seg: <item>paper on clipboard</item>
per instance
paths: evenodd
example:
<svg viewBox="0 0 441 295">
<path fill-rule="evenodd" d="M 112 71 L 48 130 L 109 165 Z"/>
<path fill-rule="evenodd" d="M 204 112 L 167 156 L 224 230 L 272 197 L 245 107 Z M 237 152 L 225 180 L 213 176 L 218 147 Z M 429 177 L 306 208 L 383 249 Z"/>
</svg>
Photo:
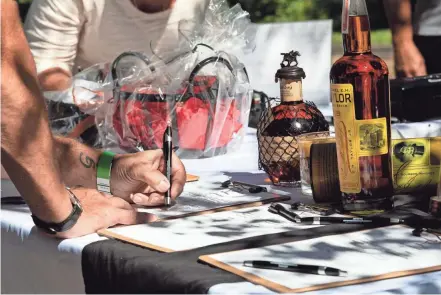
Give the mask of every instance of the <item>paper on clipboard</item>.
<svg viewBox="0 0 441 295">
<path fill-rule="evenodd" d="M 202 261 L 236 274 L 254 283 L 260 284 L 268 288 L 279 292 L 296 293 L 320 290 L 349 285 L 358 284 L 394 278 L 441 270 L 441 241 L 430 241 L 422 237 L 416 237 L 411 234 L 412 229 L 398 225 L 344 234 L 328 236 L 278 245 L 204 256 L 200 257 Z M 268 260 L 280 263 L 306 264 L 322 266 L 335 267 L 348 272 L 348 277 L 335 277 L 250 268 L 243 266 L 243 260 Z"/>
<path fill-rule="evenodd" d="M 317 227 L 321 225 L 301 225 L 293 223 L 278 215 L 268 212 L 269 204 L 257 207 L 245 208 L 232 211 L 219 212 L 214 214 L 195 216 L 173 220 L 161 221 L 152 223 L 120 227 L 109 229 L 102 233 L 103 235 L 114 238 L 125 239 L 130 238 L 130 243 L 164 252 L 183 251 L 215 244 L 223 243 L 235 240 L 289 231 L 300 228 L 303 229 Z"/>
<path fill-rule="evenodd" d="M 160 220 L 169 219 L 180 218 L 188 216 L 211 213 L 220 211 L 236 209 L 242 206 L 256 206 L 271 202 L 279 202 L 289 200 L 290 196 L 285 193 L 273 191 L 271 192 L 249 193 L 247 189 L 239 187 L 233 187 L 225 188 L 221 187 L 222 181 L 218 181 L 211 179 L 211 182 L 201 177 L 201 180 L 193 183 L 187 183 L 181 196 L 177 198 L 175 203 L 172 207 L 150 208 L 140 207 L 136 209 L 140 212 L 145 212 L 156 215 Z"/>
</svg>

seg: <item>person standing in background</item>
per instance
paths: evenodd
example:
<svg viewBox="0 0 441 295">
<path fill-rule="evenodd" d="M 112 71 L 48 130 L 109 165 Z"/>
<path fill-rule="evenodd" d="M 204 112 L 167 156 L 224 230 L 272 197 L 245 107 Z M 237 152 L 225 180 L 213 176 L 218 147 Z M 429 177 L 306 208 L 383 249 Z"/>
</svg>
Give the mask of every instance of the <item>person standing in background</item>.
<svg viewBox="0 0 441 295">
<path fill-rule="evenodd" d="M 79 72 L 97 64 L 110 63 L 123 52 L 135 51 L 144 53 L 149 60 L 154 61 L 159 57 L 176 50 L 180 41 L 179 24 L 181 20 L 193 20 L 195 24 L 202 22 L 210 0 L 46 0 L 33 0 L 24 22 L 25 33 L 37 67 L 38 78 L 48 106 L 51 128 L 54 134 L 75 138 L 89 146 L 102 147 L 97 128 L 95 117 L 87 113 L 87 105 L 77 105 L 74 101 L 72 91 L 72 79 Z"/>
<path fill-rule="evenodd" d="M 104 62 L 110 62 L 123 52 L 128 51 L 142 51 L 150 58 L 156 52 L 167 51 L 176 48 L 178 39 L 178 24 L 180 20 L 187 19 L 198 21 L 202 19 L 208 4 L 209 0 L 71 0 L 33 0 L 25 21 L 25 33 L 37 66 L 38 78 L 44 91 L 57 91 L 64 90 L 70 87 L 71 77 L 76 74 L 79 68 L 84 69 L 96 64 Z"/>
<path fill-rule="evenodd" d="M 395 66 L 397 77 L 411 77 L 422 76 L 430 74 L 441 73 L 441 0 L 416 0 L 414 12 L 412 12 L 412 5 L 411 0 L 384 0 L 384 5 L 392 33 L 394 52 Z"/>
</svg>

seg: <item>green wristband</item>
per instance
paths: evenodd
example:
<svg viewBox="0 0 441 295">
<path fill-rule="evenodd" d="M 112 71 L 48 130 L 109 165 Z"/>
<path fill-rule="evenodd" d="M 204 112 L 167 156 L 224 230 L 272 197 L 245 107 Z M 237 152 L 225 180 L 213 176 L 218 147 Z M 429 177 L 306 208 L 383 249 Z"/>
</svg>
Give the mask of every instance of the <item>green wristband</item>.
<svg viewBox="0 0 441 295">
<path fill-rule="evenodd" d="M 110 195 L 110 186 L 111 170 L 113 161 L 115 154 L 109 151 L 104 151 L 100 156 L 97 167 L 97 190 L 101 192 L 109 193 Z"/>
</svg>

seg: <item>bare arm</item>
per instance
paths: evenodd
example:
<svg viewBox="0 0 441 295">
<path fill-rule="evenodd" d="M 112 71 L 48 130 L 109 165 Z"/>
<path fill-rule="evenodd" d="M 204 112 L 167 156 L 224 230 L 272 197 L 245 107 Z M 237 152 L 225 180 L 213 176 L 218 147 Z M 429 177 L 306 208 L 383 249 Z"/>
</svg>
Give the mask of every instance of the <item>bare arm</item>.
<svg viewBox="0 0 441 295">
<path fill-rule="evenodd" d="M 158 205 L 163 203 L 163 193 L 169 188 L 170 184 L 164 175 L 163 158 L 162 150 L 154 150 L 141 153 L 122 155 L 116 155 L 112 165 L 110 182 L 112 194 L 122 198 L 127 201 L 149 206 L 152 205 Z M 96 170 L 101 151 L 92 148 L 82 144 L 72 139 L 56 137 L 56 156 L 59 160 L 62 177 L 68 186 L 79 185 L 89 188 L 95 189 L 97 185 L 96 176 Z M 172 176 L 171 194 L 173 199 L 177 197 L 181 194 L 186 181 L 186 175 L 185 168 L 176 155 L 173 155 Z"/>
<path fill-rule="evenodd" d="M 11 0 L 1 0 L 1 65 L 2 69 L 1 92 L 1 141 L 2 163 L 8 174 L 34 215 L 45 221 L 58 223 L 65 220 L 72 211 L 72 205 L 62 179 L 65 177 L 69 183 L 95 187 L 94 172 L 85 173 L 74 165 L 70 165 L 68 160 L 78 152 L 87 152 L 92 162 L 96 160 L 99 152 L 74 142 L 67 143 L 53 138 L 49 126 L 44 101 L 37 80 L 35 64 L 22 29 L 16 1 Z M 165 176 L 159 171 L 162 162 L 162 151 L 140 153 L 133 155 L 120 155 L 115 161 L 111 179 L 120 195 L 144 197 L 139 203 L 157 204 L 163 193 L 169 188 L 169 184 L 164 183 Z M 138 213 L 125 201 L 119 198 L 111 198 L 90 188 L 77 188 L 73 190 L 82 205 L 83 211 L 80 217 L 72 228 L 56 235 L 58 237 L 77 237 L 117 224 L 131 224 L 155 220 L 154 216 Z M 178 196 L 182 191 L 185 180 L 185 169 L 177 158 L 173 175 L 175 184 L 172 188 L 172 196 Z M 88 181 L 82 180 L 83 172 Z M 70 143 L 75 147 L 69 148 Z"/>
<path fill-rule="evenodd" d="M 59 67 L 54 67 L 56 68 L 51 68 L 39 73 L 38 77 L 40 85 L 44 91 L 60 91 L 68 89 L 71 85 L 71 77 L 72 77 L 71 73 Z"/>
<path fill-rule="evenodd" d="M 28 12 L 24 26 L 25 32 L 27 38 L 37 66 L 39 82 L 43 90 L 48 91 L 58 91 L 68 89 L 71 83 L 72 70 L 76 57 L 79 39 L 79 35 L 85 21 L 85 11 L 82 0 L 33 0 L 32 4 Z"/>
<path fill-rule="evenodd" d="M 65 219 L 70 213 L 72 209 L 68 194 L 64 187 L 58 163 L 53 156 L 55 150 L 54 141 L 49 126 L 44 101 L 37 83 L 35 65 L 22 29 L 16 2 L 11 0 L 2 0 L 1 18 L 1 61 L 2 71 L 1 94 L 1 140 L 2 162 L 11 179 L 29 206 L 33 214 L 46 221 L 59 222 Z"/>
<path fill-rule="evenodd" d="M 424 59 L 413 40 L 412 9 L 410 0 L 384 0 L 384 5 L 390 28 L 391 28 L 393 39 L 395 66 L 397 72 L 397 76 L 409 77 L 426 75 L 427 73 Z"/>
<path fill-rule="evenodd" d="M 82 144 L 72 139 L 61 137 L 56 137 L 56 156 L 59 160 L 62 178 L 66 183 L 66 185 L 71 186 L 80 185 L 84 187 L 93 188 L 97 188 L 96 175 L 96 169 L 101 151 L 92 148 Z"/>
<path fill-rule="evenodd" d="M 411 2 L 410 0 L 384 0 L 384 5 L 386 12 L 390 28 L 391 28 L 393 36 L 393 42 L 395 43 L 412 41 L 413 37 L 412 17 Z"/>
</svg>

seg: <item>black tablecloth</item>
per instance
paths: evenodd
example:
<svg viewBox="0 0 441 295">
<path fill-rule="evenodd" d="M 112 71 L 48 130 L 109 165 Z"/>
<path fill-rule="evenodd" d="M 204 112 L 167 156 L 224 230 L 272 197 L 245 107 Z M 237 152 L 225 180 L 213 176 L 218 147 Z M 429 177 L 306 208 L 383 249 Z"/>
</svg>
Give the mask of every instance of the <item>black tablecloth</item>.
<svg viewBox="0 0 441 295">
<path fill-rule="evenodd" d="M 358 225 L 333 225 L 327 226 L 248 238 L 226 243 L 185 251 L 169 253 L 161 253 L 114 240 L 99 241 L 86 246 L 83 251 L 82 262 L 83 276 L 87 293 L 166 293 L 170 294 L 179 293 L 191 293 L 196 294 L 207 293 L 210 287 L 222 283 L 244 282 L 243 279 L 235 275 L 199 262 L 198 258 L 202 255 L 245 249 L 308 239 L 323 236 L 356 231 L 366 227 Z"/>
<path fill-rule="evenodd" d="M 244 282 L 242 278 L 222 270 L 210 266 L 198 261 L 200 255 L 205 255 L 284 243 L 356 231 L 373 227 L 365 225 L 337 224 L 314 228 L 294 230 L 287 232 L 242 239 L 226 243 L 218 244 L 185 251 L 169 253 L 161 253 L 118 241 L 112 240 L 106 240 L 93 243 L 84 248 L 82 256 L 82 267 L 86 293 L 166 293 L 170 294 L 177 293 L 207 293 L 210 287 L 222 283 Z M 406 212 L 398 211 L 390 215 L 404 217 L 410 215 Z"/>
</svg>

